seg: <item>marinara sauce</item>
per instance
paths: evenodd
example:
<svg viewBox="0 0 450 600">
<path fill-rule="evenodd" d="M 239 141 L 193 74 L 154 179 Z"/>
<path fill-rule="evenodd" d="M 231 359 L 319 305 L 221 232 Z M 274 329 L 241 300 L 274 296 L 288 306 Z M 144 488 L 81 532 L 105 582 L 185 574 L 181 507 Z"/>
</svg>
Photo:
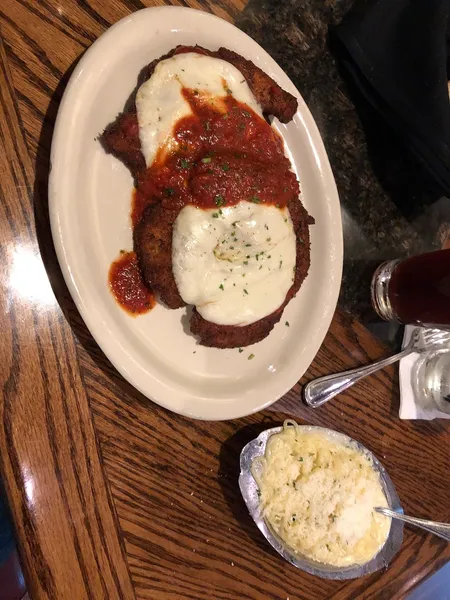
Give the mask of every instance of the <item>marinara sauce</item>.
<svg viewBox="0 0 450 600">
<path fill-rule="evenodd" d="M 236 204 L 243 200 L 259 203 L 267 203 L 283 207 L 299 193 L 298 184 L 289 161 L 284 155 L 282 139 L 268 123 L 246 105 L 237 101 L 230 93 L 221 98 L 211 98 L 194 90 L 183 89 L 182 93 L 192 109 L 192 115 L 180 119 L 174 129 L 175 150 L 170 152 L 165 148 L 160 149 L 153 164 L 139 179 L 133 210 L 133 223 L 138 222 L 147 203 L 160 202 L 181 206 L 190 204 L 203 208 L 219 208 Z"/>
<path fill-rule="evenodd" d="M 194 89 L 183 89 L 182 94 L 191 107 L 192 114 L 181 119 L 175 125 L 171 142 L 159 150 L 151 166 L 140 175 L 132 201 L 131 216 L 133 227 L 139 222 L 147 205 L 160 202 L 170 208 L 181 208 L 188 204 L 207 209 L 216 209 L 219 214 L 223 207 L 234 205 L 243 200 L 251 202 L 271 204 L 281 208 L 299 194 L 298 182 L 289 161 L 284 154 L 283 141 L 266 120 L 233 97 L 224 80 L 224 97 L 213 97 Z M 122 257 L 111 267 L 109 281 L 114 294 L 120 305 L 133 314 L 141 314 L 153 307 L 149 291 L 139 274 L 136 257 L 130 254 L 128 258 Z"/>
<path fill-rule="evenodd" d="M 122 252 L 119 258 L 111 264 L 109 272 L 109 282 L 112 293 L 119 305 L 130 314 L 136 316 L 148 312 L 155 304 L 155 298 L 146 285 L 143 279 L 138 264 L 135 252 Z"/>
</svg>

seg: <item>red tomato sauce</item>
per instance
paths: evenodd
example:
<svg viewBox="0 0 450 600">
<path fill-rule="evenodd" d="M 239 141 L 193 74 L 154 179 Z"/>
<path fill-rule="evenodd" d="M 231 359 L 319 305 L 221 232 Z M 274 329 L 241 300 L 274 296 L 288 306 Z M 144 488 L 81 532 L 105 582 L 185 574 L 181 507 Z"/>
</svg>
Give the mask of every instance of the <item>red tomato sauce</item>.
<svg viewBox="0 0 450 600">
<path fill-rule="evenodd" d="M 109 284 L 113 295 L 120 306 L 129 313 L 135 316 L 146 313 L 154 307 L 155 303 L 155 298 L 144 282 L 138 264 L 137 258 L 135 252 L 122 252 L 119 258 L 111 264 L 109 272 Z"/>
<path fill-rule="evenodd" d="M 173 132 L 175 150 L 169 152 L 166 147 L 160 149 L 152 165 L 140 176 L 132 200 L 131 218 L 133 227 L 138 224 L 148 204 L 160 203 L 181 208 L 188 204 L 204 208 L 218 208 L 234 205 L 243 200 L 274 205 L 281 208 L 299 193 L 298 182 L 283 151 L 283 141 L 267 122 L 246 105 L 239 102 L 229 93 L 223 98 L 212 98 L 195 90 L 183 89 L 182 93 L 189 104 L 193 114 L 179 120 Z M 134 252 L 124 254 L 110 266 L 109 281 L 112 292 L 119 304 L 132 315 L 144 314 L 155 305 L 154 297 L 144 282 Z"/>
<path fill-rule="evenodd" d="M 137 194 L 139 201 L 135 201 L 136 210 L 133 210 L 133 222 L 136 223 L 147 204 L 160 201 L 181 206 L 191 204 L 204 208 L 231 206 L 243 200 L 272 204 L 283 208 L 293 196 L 298 196 L 298 183 L 288 160 L 284 155 L 282 140 L 267 122 L 244 104 L 240 103 L 230 94 L 223 98 L 212 99 L 194 90 L 183 89 L 183 94 L 191 107 L 193 114 L 182 119 L 176 124 L 173 136 L 177 143 L 175 151 L 168 153 L 166 148 L 160 149 L 153 164 L 139 180 Z"/>
</svg>

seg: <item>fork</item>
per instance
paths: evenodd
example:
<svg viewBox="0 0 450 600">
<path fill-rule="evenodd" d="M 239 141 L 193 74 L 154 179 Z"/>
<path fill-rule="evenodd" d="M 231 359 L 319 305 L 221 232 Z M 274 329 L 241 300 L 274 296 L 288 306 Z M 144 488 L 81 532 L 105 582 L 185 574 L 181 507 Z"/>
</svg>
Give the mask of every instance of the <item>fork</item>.
<svg viewBox="0 0 450 600">
<path fill-rule="evenodd" d="M 349 388 L 355 383 L 361 379 L 383 368 L 396 362 L 414 352 L 420 353 L 433 346 L 441 345 L 450 342 L 450 331 L 444 331 L 437 329 L 426 329 L 418 327 L 412 333 L 410 340 L 404 349 L 400 352 L 394 355 L 371 364 L 339 373 L 318 378 L 308 383 L 303 390 L 305 402 L 310 406 L 314 408 L 322 405 L 338 394 Z"/>
</svg>

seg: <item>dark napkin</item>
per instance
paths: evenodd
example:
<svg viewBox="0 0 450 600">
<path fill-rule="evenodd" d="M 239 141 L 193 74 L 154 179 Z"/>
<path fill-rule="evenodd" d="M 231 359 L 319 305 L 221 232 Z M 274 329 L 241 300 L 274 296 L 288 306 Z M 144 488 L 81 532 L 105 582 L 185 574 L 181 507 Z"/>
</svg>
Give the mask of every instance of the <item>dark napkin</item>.
<svg viewBox="0 0 450 600">
<path fill-rule="evenodd" d="M 346 73 L 371 105 L 380 113 L 402 141 L 412 152 L 444 193 L 450 194 L 450 111 L 447 69 L 447 34 L 450 10 L 450 0 L 368 0 L 362 7 L 358 1 L 340 25 L 330 29 L 330 40 L 332 49 Z"/>
</svg>

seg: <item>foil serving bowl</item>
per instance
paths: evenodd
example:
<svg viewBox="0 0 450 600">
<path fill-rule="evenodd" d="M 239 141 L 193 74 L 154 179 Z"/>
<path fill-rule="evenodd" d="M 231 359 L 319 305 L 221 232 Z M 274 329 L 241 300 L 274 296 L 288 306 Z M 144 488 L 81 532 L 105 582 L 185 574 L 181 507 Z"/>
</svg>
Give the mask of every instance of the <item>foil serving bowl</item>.
<svg viewBox="0 0 450 600">
<path fill-rule="evenodd" d="M 255 458 L 264 455 L 268 439 L 273 435 L 282 432 L 283 426 L 267 429 L 244 447 L 240 456 L 240 466 L 239 487 L 250 514 L 258 528 L 269 543 L 283 558 L 294 566 L 309 573 L 323 578 L 341 580 L 358 578 L 372 573 L 388 566 L 392 559 L 399 550 L 403 539 L 403 522 L 392 518 L 389 533 L 385 542 L 376 555 L 369 561 L 363 564 L 356 564 L 340 567 L 316 561 L 304 555 L 297 553 L 284 542 L 272 529 L 261 513 L 259 498 L 259 489 L 251 471 L 251 466 Z M 387 472 L 376 456 L 360 443 L 346 435 L 330 429 L 314 426 L 299 426 L 302 430 L 326 433 L 329 438 L 339 444 L 351 446 L 372 459 L 373 467 L 378 474 L 389 508 L 397 512 L 403 513 L 399 498 L 392 482 Z"/>
</svg>

